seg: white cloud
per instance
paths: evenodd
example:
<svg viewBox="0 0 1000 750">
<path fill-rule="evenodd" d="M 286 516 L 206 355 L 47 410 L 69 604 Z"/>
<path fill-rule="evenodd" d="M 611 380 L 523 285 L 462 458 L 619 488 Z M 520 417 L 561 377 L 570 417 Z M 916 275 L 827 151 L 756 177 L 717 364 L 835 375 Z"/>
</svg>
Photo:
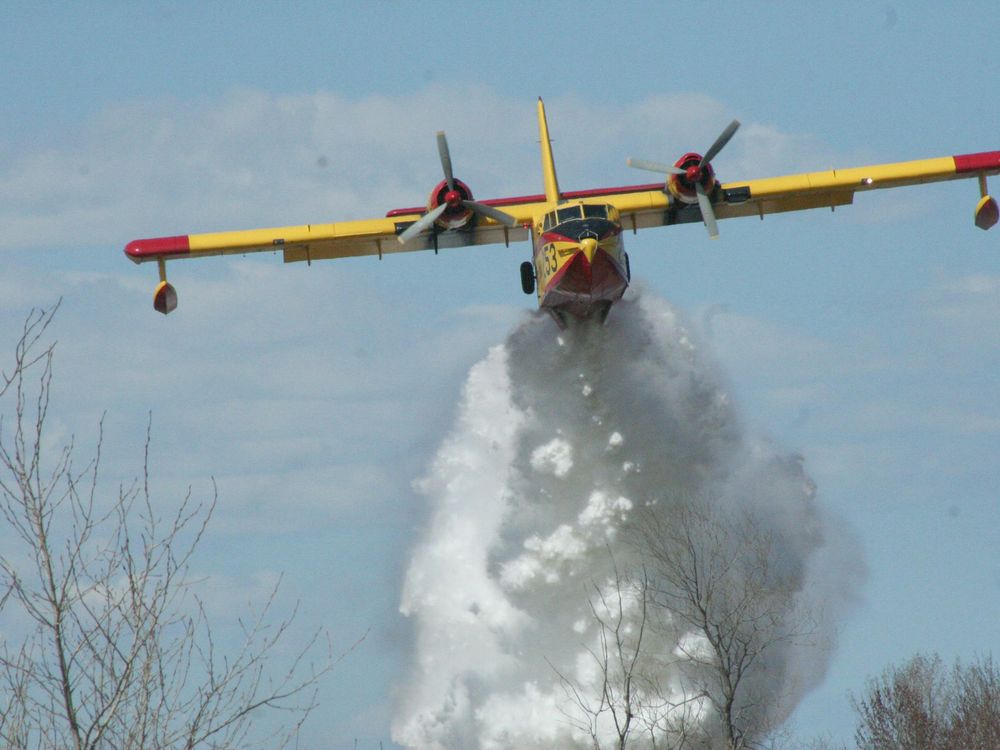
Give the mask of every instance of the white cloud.
<svg viewBox="0 0 1000 750">
<path fill-rule="evenodd" d="M 380 215 L 392 207 L 422 204 L 431 187 L 441 179 L 434 140 L 436 130 L 448 130 L 455 170 L 482 197 L 541 190 L 532 99 L 503 96 L 488 87 L 466 84 L 458 87 L 433 85 L 415 93 L 393 98 L 377 95 L 353 99 L 331 91 L 278 95 L 238 88 L 217 99 L 182 102 L 168 99 L 132 101 L 107 108 L 78 131 L 66 134 L 63 143 L 13 155 L 0 173 L 0 218 L 5 228 L 0 248 L 103 245 L 118 246 L 135 237 L 233 228 L 293 224 Z M 596 116 L 592 103 L 573 97 L 554 98 L 546 103 L 564 190 L 648 180 L 623 166 L 626 155 L 672 160 L 689 150 L 704 150 L 733 115 L 720 102 L 701 94 L 654 95 L 619 109 L 613 116 Z M 769 125 L 750 122 L 725 153 L 723 175 L 733 179 L 785 170 L 802 162 L 804 153 L 815 153 L 815 141 L 784 133 Z"/>
</svg>

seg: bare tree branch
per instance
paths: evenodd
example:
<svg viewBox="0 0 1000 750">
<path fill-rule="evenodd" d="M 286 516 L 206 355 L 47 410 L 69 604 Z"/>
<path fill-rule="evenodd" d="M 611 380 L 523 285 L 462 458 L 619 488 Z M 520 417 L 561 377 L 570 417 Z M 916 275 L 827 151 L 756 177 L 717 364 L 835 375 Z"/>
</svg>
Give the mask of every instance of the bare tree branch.
<svg viewBox="0 0 1000 750">
<path fill-rule="evenodd" d="M 638 555 L 647 562 L 650 606 L 659 613 L 658 626 L 679 634 L 675 652 L 681 657 L 677 663 L 684 675 L 684 694 L 697 697 L 701 705 L 708 708 L 729 750 L 758 747 L 778 729 L 769 718 L 768 703 L 757 687 L 765 673 L 768 653 L 780 644 L 803 641 L 815 630 L 808 613 L 799 610 L 795 597 L 796 586 L 777 565 L 777 550 L 772 536 L 749 513 L 722 514 L 714 497 L 675 500 L 670 512 L 642 512 L 632 540 Z"/>
<path fill-rule="evenodd" d="M 13 367 L 0 375 L 0 397 L 12 402 L 0 421 L 0 511 L 9 541 L 0 557 L 0 609 L 16 616 L 25 634 L 22 642 L 0 644 L 0 746 L 14 749 L 71 747 L 75 750 L 162 748 L 236 748 L 260 739 L 252 721 L 264 710 L 289 713 L 290 725 L 272 730 L 264 739 L 277 747 L 289 745 L 315 704 L 316 685 L 339 661 L 322 629 L 315 632 L 281 669 L 274 670 L 273 656 L 288 643 L 296 611 L 275 620 L 278 583 L 242 627 L 241 645 L 232 657 L 219 654 L 203 606 L 194 594 L 189 565 L 204 536 L 218 498 L 214 487 L 208 500 L 196 500 L 190 491 L 173 507 L 152 501 L 149 478 L 151 427 L 147 426 L 141 477 L 105 500 L 98 489 L 104 424 L 99 424 L 95 456 L 77 469 L 73 440 L 55 452 L 46 449 L 54 346 L 42 342 L 59 305 L 29 314 L 15 349 Z"/>
<path fill-rule="evenodd" d="M 595 642 L 583 645 L 593 662 L 599 682 L 594 683 L 579 675 L 567 675 L 548 662 L 559 679 L 571 707 L 560 709 L 572 726 L 590 738 L 595 750 L 613 747 L 621 750 L 636 743 L 651 748 L 694 748 L 699 728 L 691 721 L 693 704 L 703 696 L 697 694 L 679 695 L 661 681 L 674 660 L 647 638 L 653 623 L 651 608 L 654 604 L 647 570 L 641 564 L 633 571 L 622 571 L 609 547 L 610 575 L 604 583 L 592 582 L 588 601 L 592 624 L 596 625 Z"/>
</svg>

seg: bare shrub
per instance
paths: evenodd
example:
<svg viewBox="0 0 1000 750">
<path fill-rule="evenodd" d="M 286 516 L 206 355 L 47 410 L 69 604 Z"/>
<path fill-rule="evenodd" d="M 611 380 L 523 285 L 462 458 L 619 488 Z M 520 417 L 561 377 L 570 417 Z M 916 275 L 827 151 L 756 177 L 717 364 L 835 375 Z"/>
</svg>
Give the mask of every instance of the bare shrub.
<svg viewBox="0 0 1000 750">
<path fill-rule="evenodd" d="M 863 694 L 852 699 L 859 718 L 855 738 L 860 750 L 893 750 L 905 748 L 984 750 L 1000 747 L 1000 674 L 990 655 L 966 665 L 957 662 L 949 671 L 938 655 L 926 656 L 917 654 L 902 666 L 888 668 L 880 677 L 870 680 Z"/>
<path fill-rule="evenodd" d="M 190 493 L 173 506 L 152 501 L 148 474 L 149 434 L 140 478 L 106 499 L 99 490 L 101 435 L 93 458 L 77 466 L 72 442 L 53 450 L 47 433 L 54 347 L 42 343 L 58 306 L 29 315 L 15 348 L 13 367 L 0 380 L 0 397 L 9 405 L 0 421 L 0 512 L 8 529 L 0 559 L 0 609 L 7 615 L 0 655 L 0 746 L 17 749 L 66 747 L 76 750 L 162 748 L 231 748 L 262 744 L 283 746 L 291 740 L 314 705 L 314 688 L 336 662 L 319 630 L 280 667 L 272 658 L 278 649 L 285 650 L 294 612 L 283 618 L 272 618 L 276 590 L 240 623 L 242 638 L 234 654 L 222 655 L 189 576 L 189 565 L 211 518 L 217 497 L 196 501 Z M 286 713 L 290 720 L 280 728 L 262 731 L 253 722 L 265 708 Z M 11 642 L 14 630 L 24 636 Z"/>
</svg>

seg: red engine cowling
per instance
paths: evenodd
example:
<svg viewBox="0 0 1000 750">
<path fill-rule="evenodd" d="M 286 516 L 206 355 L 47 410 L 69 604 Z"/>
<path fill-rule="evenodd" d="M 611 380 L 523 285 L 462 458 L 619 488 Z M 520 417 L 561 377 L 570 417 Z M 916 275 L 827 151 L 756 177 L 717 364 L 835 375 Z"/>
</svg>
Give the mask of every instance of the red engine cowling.
<svg viewBox="0 0 1000 750">
<path fill-rule="evenodd" d="M 508 227 L 517 226 L 517 218 L 493 206 L 475 202 L 468 186 L 460 181 L 454 179 L 450 154 L 444 132 L 440 130 L 437 135 L 438 151 L 445 179 L 436 186 L 430 195 L 426 212 L 398 234 L 398 241 L 403 244 L 437 226 L 436 231 L 458 229 L 468 224 L 475 214 Z M 416 213 L 417 211 L 398 210 L 389 212 L 388 216 Z M 435 249 L 438 242 L 435 238 Z"/>
<path fill-rule="evenodd" d="M 716 182 L 714 170 L 709 162 L 699 166 L 702 160 L 702 155 L 693 152 L 683 155 L 673 166 L 686 171 L 684 175 L 668 174 L 667 188 L 674 197 L 685 203 L 692 204 L 697 203 L 695 184 L 700 182 L 706 194 L 711 194 Z"/>
<path fill-rule="evenodd" d="M 429 197 L 427 207 L 428 213 L 443 204 L 447 204 L 448 208 L 439 216 L 435 223 L 443 229 L 456 229 L 467 225 L 474 215 L 474 211 L 462 203 L 466 200 L 470 201 L 474 200 L 470 188 L 460 180 L 454 178 L 453 183 L 454 189 L 449 189 L 448 180 L 443 180 L 434 188 Z"/>
</svg>

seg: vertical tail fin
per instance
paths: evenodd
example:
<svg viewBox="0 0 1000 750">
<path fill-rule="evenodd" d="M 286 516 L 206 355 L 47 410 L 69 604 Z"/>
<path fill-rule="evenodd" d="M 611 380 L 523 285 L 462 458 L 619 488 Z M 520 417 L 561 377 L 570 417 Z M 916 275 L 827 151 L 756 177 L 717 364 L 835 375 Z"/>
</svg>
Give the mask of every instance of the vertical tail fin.
<svg viewBox="0 0 1000 750">
<path fill-rule="evenodd" d="M 538 102 L 538 114 L 543 177 L 546 200 L 551 203 L 557 203 L 561 197 L 558 184 L 543 102 L 540 96 Z"/>
</svg>

